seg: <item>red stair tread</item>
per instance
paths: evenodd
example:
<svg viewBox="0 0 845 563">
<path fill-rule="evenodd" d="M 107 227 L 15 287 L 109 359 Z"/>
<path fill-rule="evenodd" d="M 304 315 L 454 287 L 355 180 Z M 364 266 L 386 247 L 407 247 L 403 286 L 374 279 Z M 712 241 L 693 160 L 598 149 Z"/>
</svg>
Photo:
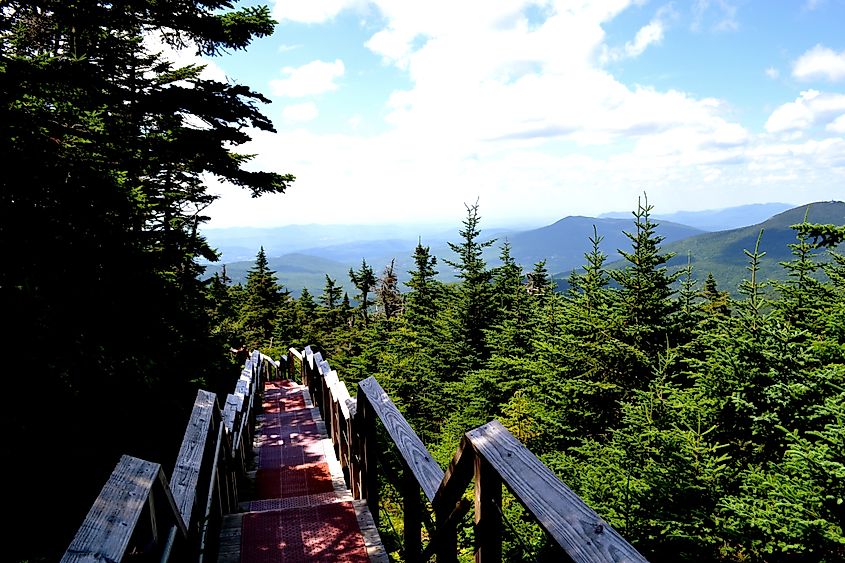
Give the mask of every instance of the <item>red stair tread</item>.
<svg viewBox="0 0 845 563">
<path fill-rule="evenodd" d="M 361 563 L 370 562 L 352 502 L 339 502 L 321 443 L 322 436 L 310 410 L 306 407 L 302 387 L 290 382 L 265 382 L 262 414 L 258 416 L 256 438 L 258 453 L 254 500 L 249 504 L 252 511 L 244 515 L 241 533 L 241 562 L 318 562 Z"/>
<path fill-rule="evenodd" d="M 369 558 L 358 524 L 352 502 L 342 502 L 290 510 L 249 513 L 243 517 L 241 563 L 300 562 L 320 562 L 367 563 Z"/>
<path fill-rule="evenodd" d="M 310 463 L 301 465 L 259 469 L 256 473 L 256 499 L 268 499 L 283 498 L 330 492 L 334 490 L 331 474 L 327 463 Z"/>
</svg>

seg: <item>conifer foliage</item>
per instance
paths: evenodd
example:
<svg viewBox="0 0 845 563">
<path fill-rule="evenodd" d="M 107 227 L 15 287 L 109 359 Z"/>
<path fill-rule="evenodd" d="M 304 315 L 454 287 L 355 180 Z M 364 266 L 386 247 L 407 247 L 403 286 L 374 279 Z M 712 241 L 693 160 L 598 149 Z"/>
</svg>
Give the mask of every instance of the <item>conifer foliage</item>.
<svg viewBox="0 0 845 563">
<path fill-rule="evenodd" d="M 8 266 L 0 271 L 0 305 L 12 333 L 6 342 L 9 373 L 26 373 L 36 353 L 43 395 L 38 417 L 22 402 L 8 413 L 16 430 L 3 446 L 3 459 L 12 459 L 48 435 L 51 462 L 30 459 L 16 471 L 13 495 L 44 494 L 63 503 L 11 498 L 20 511 L 12 524 L 28 531 L 41 528 L 36 511 L 49 504 L 61 526 L 27 544 L 32 533 L 10 533 L 21 540 L 10 546 L 12 559 L 55 558 L 56 550 L 64 549 L 74 531 L 65 523 L 78 522 L 76 510 L 90 502 L 120 453 L 158 460 L 170 459 L 180 437 L 171 429 L 184 426 L 183 405 L 191 403 L 198 382 L 216 385 L 219 373 L 229 365 L 227 341 L 233 326 L 223 321 L 239 304 L 208 301 L 229 293 L 225 280 L 204 283 L 199 259 L 217 258 L 199 232 L 205 209 L 216 197 L 205 189 L 206 174 L 247 189 L 253 196 L 286 191 L 294 176 L 245 168 L 249 158 L 233 149 L 249 140 L 248 129 L 272 131 L 272 124 L 257 108 L 266 98 L 244 86 L 205 79 L 199 66 L 176 67 L 151 46 L 157 41 L 207 56 L 246 48 L 254 38 L 270 35 L 275 25 L 266 6 L 235 7 L 229 0 L 152 1 L 10 0 L 0 9 L 0 151 L 11 166 L 0 179 L 0 249 Z M 53 459 L 97 460 L 63 468 L 58 479 Z M 56 440 L 55 420 L 61 420 L 62 438 Z"/>
<path fill-rule="evenodd" d="M 305 291 L 297 302 L 299 338 L 324 345 L 324 353 L 348 383 L 375 375 L 441 464 L 448 464 L 464 432 L 496 417 L 651 561 L 834 562 L 844 560 L 845 437 L 845 259 L 837 247 L 845 238 L 845 225 L 794 225 L 793 259 L 782 264 L 788 281 L 772 285 L 758 275 L 766 257 L 758 244 L 744 251 L 748 272 L 733 298 L 712 274 L 696 271 L 693 255 L 681 277 L 668 273 L 659 225 L 652 220 L 650 203 L 639 200 L 628 237 L 631 246 L 612 257 L 600 251 L 601 233 L 594 229 L 582 269 L 571 274 L 566 292 L 554 291 L 543 261 L 528 268 L 514 261 L 507 240 L 499 246 L 498 261 L 488 267 L 486 250 L 495 243 L 482 236 L 478 203 L 467 206 L 467 215 L 444 262 L 455 270 L 458 280 L 449 284 L 436 280 L 438 259 L 419 241 L 405 291 L 397 295 L 393 262 L 378 281 L 367 263 L 349 274 L 359 291 L 356 320 L 309 325 L 308 319 L 326 319 L 339 296 L 331 279 L 318 305 Z M 506 492 L 504 501 L 506 561 L 556 560 L 543 536 Z M 622 258 L 621 270 L 606 267 L 611 258 Z M 368 305 L 374 290 L 377 307 Z"/>
</svg>

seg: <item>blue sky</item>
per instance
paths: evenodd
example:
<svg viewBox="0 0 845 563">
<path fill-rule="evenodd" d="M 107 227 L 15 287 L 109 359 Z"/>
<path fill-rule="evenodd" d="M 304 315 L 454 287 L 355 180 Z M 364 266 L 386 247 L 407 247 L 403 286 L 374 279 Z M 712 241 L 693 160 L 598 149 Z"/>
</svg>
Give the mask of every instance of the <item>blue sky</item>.
<svg viewBox="0 0 845 563">
<path fill-rule="evenodd" d="M 273 36 L 256 41 L 248 50 L 208 60 L 208 74 L 249 85 L 274 101 L 263 109 L 276 123 L 277 134 L 258 134 L 241 152 L 256 153 L 254 167 L 294 173 L 298 179 L 287 194 L 254 199 L 234 188 L 213 183 L 212 190 L 222 197 L 208 209 L 211 227 L 321 223 L 459 222 L 465 213 L 464 204 L 478 200 L 485 225 L 543 224 L 563 217 L 632 209 L 644 191 L 659 212 L 721 208 L 748 203 L 779 201 L 798 204 L 845 197 L 845 0 L 697 0 L 669 2 L 650 0 L 426 0 L 280 0 L 269 5 L 279 23 Z"/>
</svg>

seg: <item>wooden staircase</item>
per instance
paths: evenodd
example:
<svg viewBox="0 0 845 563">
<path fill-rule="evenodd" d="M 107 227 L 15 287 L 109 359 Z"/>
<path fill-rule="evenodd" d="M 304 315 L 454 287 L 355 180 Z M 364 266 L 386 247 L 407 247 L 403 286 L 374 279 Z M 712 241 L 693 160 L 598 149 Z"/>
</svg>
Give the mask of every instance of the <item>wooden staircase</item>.
<svg viewBox="0 0 845 563">
<path fill-rule="evenodd" d="M 261 414 L 256 416 L 257 428 L 255 433 L 253 465 L 247 474 L 253 485 L 251 491 L 244 491 L 252 498 L 240 503 L 241 512 L 224 516 L 220 537 L 218 561 L 222 563 L 278 561 L 293 562 L 315 561 L 360 563 L 389 561 L 386 555 L 365 500 L 353 500 L 318 409 L 314 408 L 307 389 L 290 381 L 270 381 L 265 383 Z"/>
<path fill-rule="evenodd" d="M 394 553 L 407 563 L 459 561 L 459 530 L 471 529 L 475 563 L 502 563 L 504 530 L 503 492 L 507 491 L 545 533 L 556 560 L 583 563 L 646 563 L 646 559 L 496 420 L 466 432 L 446 471 L 434 459 L 377 380 L 371 376 L 355 384 L 356 398 L 318 352 L 306 347 L 303 353 L 291 348 L 286 358 L 275 361 L 255 350 L 247 360 L 233 393 L 228 395 L 221 410 L 215 393 L 199 390 L 170 481 L 159 464 L 123 455 L 62 558 L 62 562 L 94 561 L 301 562 L 305 561 L 363 563 L 389 560 L 377 532 L 381 491 L 386 482 L 401 496 L 401 537 Z M 388 450 L 395 451 L 392 463 L 385 458 Z"/>
</svg>

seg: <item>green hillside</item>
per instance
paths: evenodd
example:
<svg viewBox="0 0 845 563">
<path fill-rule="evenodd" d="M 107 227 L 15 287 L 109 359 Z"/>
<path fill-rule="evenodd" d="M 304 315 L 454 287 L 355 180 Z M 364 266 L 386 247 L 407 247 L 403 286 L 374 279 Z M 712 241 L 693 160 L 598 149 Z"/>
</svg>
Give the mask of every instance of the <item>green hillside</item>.
<svg viewBox="0 0 845 563">
<path fill-rule="evenodd" d="M 293 253 L 268 258 L 268 267 L 276 273 L 277 281 L 290 291 L 297 298 L 303 288 L 307 288 L 312 294 L 319 295 L 325 285 L 326 273 L 347 291 L 353 292 L 352 286 L 348 276 L 349 265 L 334 260 L 298 253 Z M 245 283 L 248 271 L 255 266 L 254 260 L 225 263 L 226 275 L 236 283 Z M 207 265 L 206 276 L 211 276 L 222 271 L 224 265 L 219 264 Z"/>
<path fill-rule="evenodd" d="M 759 224 L 731 230 L 703 234 L 664 244 L 663 251 L 677 254 L 668 263 L 671 272 L 686 268 L 688 257 L 692 264 L 694 278 L 702 280 L 710 273 L 714 275 L 720 288 L 735 294 L 740 283 L 748 274 L 746 267 L 748 263 L 744 250 L 753 250 L 761 230 L 763 231 L 759 250 L 766 253 L 761 261 L 760 276 L 764 279 L 784 279 L 785 275 L 780 263 L 791 259 L 789 244 L 796 242 L 796 234 L 789 226 L 803 222 L 806 216 L 808 222 L 841 225 L 845 224 L 845 201 L 829 201 L 808 204 L 782 212 Z M 611 269 L 624 267 L 626 263 L 612 255 L 607 267 Z M 568 274 L 563 272 L 554 277 L 560 284 L 564 284 Z"/>
</svg>

